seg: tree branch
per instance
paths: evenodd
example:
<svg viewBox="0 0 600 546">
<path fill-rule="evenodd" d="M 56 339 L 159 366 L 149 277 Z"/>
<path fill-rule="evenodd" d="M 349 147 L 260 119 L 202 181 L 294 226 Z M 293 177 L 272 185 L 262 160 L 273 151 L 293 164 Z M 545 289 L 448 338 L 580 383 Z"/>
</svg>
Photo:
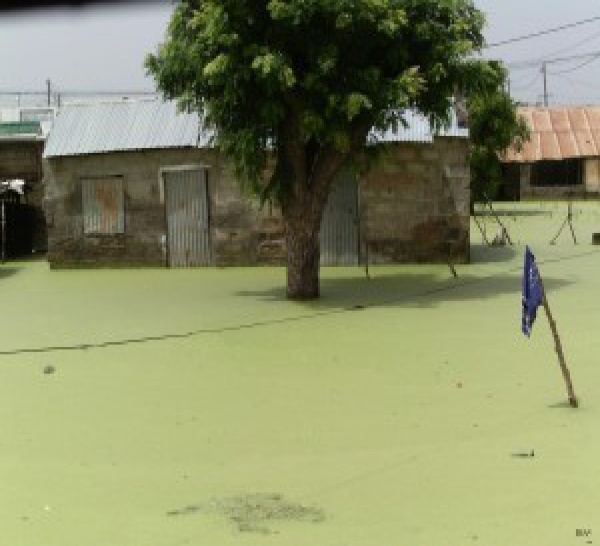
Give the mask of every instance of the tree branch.
<svg viewBox="0 0 600 546">
<path fill-rule="evenodd" d="M 312 190 L 313 195 L 316 200 L 325 203 L 333 181 L 350 156 L 362 149 L 368 134 L 372 126 L 372 120 L 365 118 L 358 122 L 350 137 L 350 145 L 348 151 L 344 152 L 339 151 L 331 144 L 324 147 L 317 155 L 308 183 Z"/>
</svg>

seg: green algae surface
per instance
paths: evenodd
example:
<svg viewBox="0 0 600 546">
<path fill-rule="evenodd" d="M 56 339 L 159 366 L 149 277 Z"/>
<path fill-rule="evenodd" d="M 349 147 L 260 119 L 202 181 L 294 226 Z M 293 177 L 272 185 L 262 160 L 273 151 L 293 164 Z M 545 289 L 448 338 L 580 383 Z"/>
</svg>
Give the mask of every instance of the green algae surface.
<svg viewBox="0 0 600 546">
<path fill-rule="evenodd" d="M 287 546 L 578 545 L 592 542 L 600 532 L 600 425 L 599 248 L 591 245 L 591 233 L 600 230 L 600 203 L 575 203 L 573 219 L 578 245 L 565 230 L 554 245 L 548 245 L 566 216 L 566 203 L 497 206 L 516 246 L 486 248 L 476 227 L 472 227 L 472 265 L 457 266 L 456 280 L 446 266 L 371 267 L 371 281 L 359 267 L 322 270 L 322 300 L 307 305 L 284 299 L 285 271 L 278 268 L 151 270 L 50 271 L 44 262 L 7 263 L 0 267 L 1 322 L 0 367 L 0 544 L 14 546 L 89 546 L 262 545 Z M 536 252 L 581 407 L 569 408 L 548 325 L 541 309 L 530 340 L 520 334 L 520 267 L 525 243 Z M 490 214 L 477 217 L 492 235 L 497 229 Z"/>
</svg>

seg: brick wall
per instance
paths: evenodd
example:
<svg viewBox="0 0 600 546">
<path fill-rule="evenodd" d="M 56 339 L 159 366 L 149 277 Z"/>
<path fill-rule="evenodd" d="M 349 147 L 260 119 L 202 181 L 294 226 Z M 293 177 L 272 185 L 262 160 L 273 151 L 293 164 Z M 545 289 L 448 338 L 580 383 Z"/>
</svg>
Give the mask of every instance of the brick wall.
<svg viewBox="0 0 600 546">
<path fill-rule="evenodd" d="M 285 256 L 282 222 L 279 215 L 266 206 L 261 209 L 249 193 L 243 194 L 232 172 L 212 150 L 162 150 L 158 151 L 129 152 L 58 158 L 44 160 L 45 188 L 45 206 L 48 231 L 48 259 L 52 267 L 85 266 L 166 266 L 166 221 L 160 177 L 160 169 L 185 165 L 203 165 L 209 172 L 209 202 L 211 234 L 215 265 L 255 264 L 281 262 Z M 81 179 L 100 176 L 123 176 L 125 197 L 125 233 L 116 235 L 83 235 Z"/>
<path fill-rule="evenodd" d="M 161 169 L 184 165 L 199 164 L 208 168 L 210 229 L 213 263 L 220 266 L 235 265 L 285 264 L 285 240 L 280 211 L 268 204 L 261 208 L 250 192 L 241 188 L 232 170 L 214 151 L 189 149 L 115 153 L 50 159 L 45 161 L 45 205 L 48 230 L 48 258 L 52 267 L 73 266 L 131 265 L 166 266 L 166 221 L 160 177 Z M 454 262 L 467 262 L 469 254 L 469 177 L 466 140 L 437 139 L 434 144 L 399 144 L 390 148 L 370 173 L 359 180 L 362 258 L 368 251 L 370 263 L 428 262 L 445 261 L 449 255 Z M 83 228 L 81 179 L 99 176 L 123 176 L 125 204 L 125 233 L 116 235 L 84 235 Z"/>
<path fill-rule="evenodd" d="M 39 183 L 41 171 L 41 159 L 43 146 L 43 142 L 39 141 L 9 141 L 7 142 L 0 142 L 0 178 L 7 179 L 19 178 L 24 179 L 31 184 Z"/>
<path fill-rule="evenodd" d="M 437 262 L 443 262 L 449 258 L 455 262 L 467 262 L 469 258 L 469 189 L 468 144 L 465 139 L 437 138 L 433 144 L 403 143 L 392 146 L 383 151 L 377 165 L 359 181 L 361 216 L 362 256 L 368 254 L 370 263 Z"/>
</svg>

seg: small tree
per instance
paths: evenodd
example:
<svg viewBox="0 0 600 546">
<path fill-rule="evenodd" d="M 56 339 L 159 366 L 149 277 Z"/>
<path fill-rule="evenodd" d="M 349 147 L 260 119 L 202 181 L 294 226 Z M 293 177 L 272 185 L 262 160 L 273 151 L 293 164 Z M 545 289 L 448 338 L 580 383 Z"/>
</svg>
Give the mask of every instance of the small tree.
<svg viewBox="0 0 600 546">
<path fill-rule="evenodd" d="M 510 146 L 520 149 L 525 141 L 529 139 L 529 129 L 524 119 L 518 115 L 517 107 L 506 90 L 506 71 L 499 62 L 489 62 L 490 85 L 480 88 L 468 98 L 468 122 L 470 134 L 471 203 L 484 201 L 486 196 L 492 198 L 497 194 L 498 188 L 502 181 L 501 157 Z"/>
<path fill-rule="evenodd" d="M 321 218 L 333 181 L 344 166 L 364 148 L 369 130 L 402 123 L 402 110 L 414 106 L 438 125 L 446 121 L 454 89 L 486 86 L 489 74 L 486 64 L 472 60 L 470 56 L 482 46 L 483 17 L 470 0 L 183 0 L 176 5 L 165 43 L 145 63 L 164 95 L 204 114 L 206 123 L 216 128 L 216 144 L 234 163 L 239 174 L 265 199 L 273 199 L 282 207 L 287 247 L 287 293 L 289 298 L 306 299 L 319 296 L 319 233 Z M 262 180 L 268 155 L 274 156 L 275 166 L 269 180 Z"/>
</svg>

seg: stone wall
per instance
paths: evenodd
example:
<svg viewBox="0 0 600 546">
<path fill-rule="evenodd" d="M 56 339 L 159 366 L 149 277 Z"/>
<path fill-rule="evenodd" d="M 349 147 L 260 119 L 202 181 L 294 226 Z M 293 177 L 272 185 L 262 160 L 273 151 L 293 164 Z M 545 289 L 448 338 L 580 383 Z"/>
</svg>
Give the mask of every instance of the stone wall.
<svg viewBox="0 0 600 546">
<path fill-rule="evenodd" d="M 241 192 L 231 170 L 222 162 L 214 151 L 208 150 L 183 149 L 103 154 L 57 158 L 44 160 L 45 188 L 45 207 L 48 232 L 48 259 L 52 267 L 87 266 L 166 266 L 166 221 L 160 175 L 161 169 L 186 165 L 202 165 L 208 169 L 211 237 L 215 265 L 254 264 L 281 262 L 285 256 L 282 222 L 279 215 L 266 206 L 261 209 L 255 201 Z M 124 184 L 125 212 L 125 233 L 116 235 L 84 235 L 83 226 L 81 179 L 101 176 L 122 176 Z"/>
<path fill-rule="evenodd" d="M 189 149 L 115 153 L 49 159 L 45 161 L 45 204 L 48 233 L 48 258 L 52 267 L 85 266 L 167 266 L 166 233 L 167 229 L 160 169 L 185 165 L 201 165 L 208 168 L 210 231 L 213 264 L 218 266 L 272 264 L 284 264 L 286 256 L 284 232 L 280 211 L 268 204 L 261 208 L 251 194 L 240 187 L 231 168 L 223 162 L 215 151 Z M 368 254 L 370 263 L 435 262 L 440 261 L 467 262 L 469 257 L 469 177 L 466 139 L 438 139 L 432 144 L 398 144 L 389 148 L 371 173 L 359 180 L 361 259 Z M 101 176 L 123 176 L 125 208 L 125 232 L 117 235 L 86 235 L 83 228 L 81 179 Z"/>
<path fill-rule="evenodd" d="M 280 211 L 268 202 L 261 207 L 249 188 L 244 188 L 236 178 L 230 166 L 219 162 L 218 168 L 219 176 L 210 178 L 211 208 L 211 235 L 215 264 L 220 266 L 241 265 L 281 264 L 285 262 L 286 254 L 283 224 Z"/>
<path fill-rule="evenodd" d="M 5 141 L 0 143 L 0 179 L 23 179 L 30 184 L 33 185 L 39 182 L 41 177 L 41 161 L 43 145 L 43 141 Z"/>
<path fill-rule="evenodd" d="M 449 260 L 464 263 L 469 261 L 469 220 L 470 176 L 468 164 L 468 144 L 467 139 L 437 138 L 433 144 L 405 143 L 393 145 L 384 150 L 377 165 L 359 181 L 361 220 L 362 257 L 367 255 L 370 263 L 443 262 Z"/>
</svg>

